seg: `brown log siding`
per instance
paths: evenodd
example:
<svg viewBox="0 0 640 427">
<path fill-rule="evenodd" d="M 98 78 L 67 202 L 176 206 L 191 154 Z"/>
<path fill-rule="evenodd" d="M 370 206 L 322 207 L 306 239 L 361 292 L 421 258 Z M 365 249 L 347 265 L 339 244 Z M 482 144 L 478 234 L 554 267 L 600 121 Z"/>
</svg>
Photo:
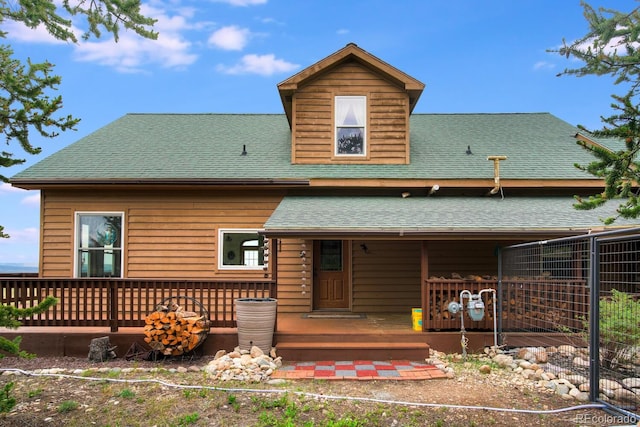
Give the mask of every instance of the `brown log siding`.
<svg viewBox="0 0 640 427">
<path fill-rule="evenodd" d="M 191 279 L 221 277 L 240 279 L 264 279 L 264 271 L 246 270 L 218 271 L 217 248 L 218 232 L 220 228 L 261 228 L 281 200 L 282 194 L 264 191 L 258 196 L 240 191 L 233 193 L 182 190 L 170 191 L 98 191 L 82 193 L 48 190 L 43 200 L 44 204 L 42 250 L 42 277 L 72 277 L 74 257 L 74 230 L 75 212 L 124 212 L 124 276 L 128 278 Z"/>
<path fill-rule="evenodd" d="M 364 66 L 358 62 L 350 61 L 339 66 L 299 89 L 294 97 L 293 114 L 293 137 L 292 154 L 293 162 L 301 164 L 356 163 L 403 164 L 409 163 L 409 103 L 407 93 Z M 367 95 L 367 159 L 357 158 L 346 159 L 334 157 L 334 99 L 335 95 Z"/>
<path fill-rule="evenodd" d="M 279 312 L 296 313 L 305 313 L 311 311 L 312 291 L 312 262 L 313 240 L 291 239 L 285 239 L 278 242 L 278 251 L 277 255 L 278 263 L 278 308 Z M 303 262 L 300 253 L 303 249 L 306 253 L 306 288 L 302 289 L 302 266 Z"/>
<path fill-rule="evenodd" d="M 353 241 L 353 311 L 366 313 L 381 312 L 402 312 L 411 313 L 411 307 L 420 307 L 420 241 L 370 241 Z M 365 244 L 367 248 L 367 254 L 361 248 L 360 244 Z"/>
<path fill-rule="evenodd" d="M 498 271 L 497 242 L 493 241 L 428 241 L 429 271 L 429 277 L 438 277 L 451 278 L 453 273 L 458 274 L 463 277 L 470 275 L 479 276 L 496 276 Z"/>
</svg>

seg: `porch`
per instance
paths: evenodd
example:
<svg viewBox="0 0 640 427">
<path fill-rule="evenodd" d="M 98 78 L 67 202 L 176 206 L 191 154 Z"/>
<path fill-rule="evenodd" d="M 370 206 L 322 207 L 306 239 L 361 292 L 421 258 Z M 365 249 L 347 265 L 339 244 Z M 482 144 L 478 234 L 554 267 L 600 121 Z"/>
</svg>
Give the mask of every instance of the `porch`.
<svg viewBox="0 0 640 427">
<path fill-rule="evenodd" d="M 304 318 L 301 314 L 289 313 L 279 313 L 274 339 L 278 355 L 287 361 L 352 360 L 423 360 L 428 357 L 430 348 L 446 352 L 460 352 L 460 331 L 439 331 L 421 332 L 413 330 L 410 313 L 389 313 L 365 315 L 360 318 Z M 92 338 L 108 336 L 115 347 L 118 357 L 124 357 L 133 343 L 143 344 L 143 327 L 123 327 L 114 332 L 107 327 L 53 326 L 24 326 L 15 331 L 0 327 L 0 335 L 10 339 L 21 335 L 23 349 L 43 357 L 87 357 L 89 344 Z M 237 327 L 213 327 L 203 345 L 195 351 L 195 356 L 214 355 L 220 348 L 229 351 L 238 345 Z M 489 331 L 471 331 L 466 334 L 471 352 L 481 351 L 484 346 L 493 345 L 493 333 Z"/>
</svg>

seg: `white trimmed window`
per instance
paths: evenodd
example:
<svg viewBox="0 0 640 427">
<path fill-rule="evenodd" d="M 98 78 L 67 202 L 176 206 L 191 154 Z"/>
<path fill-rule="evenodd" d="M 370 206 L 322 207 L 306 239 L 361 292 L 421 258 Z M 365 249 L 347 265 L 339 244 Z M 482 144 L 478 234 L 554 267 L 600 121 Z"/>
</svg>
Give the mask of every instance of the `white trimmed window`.
<svg viewBox="0 0 640 427">
<path fill-rule="evenodd" d="M 366 156 L 366 96 L 335 96 L 335 155 L 340 156 Z"/>
<path fill-rule="evenodd" d="M 82 212 L 76 214 L 75 240 L 76 252 L 76 277 L 122 277 L 122 259 L 123 253 L 122 249 L 123 223 L 124 213 L 103 212 L 97 213 Z"/>
<path fill-rule="evenodd" d="M 245 229 L 221 229 L 219 232 L 219 252 L 218 256 L 220 269 L 263 269 L 265 266 L 265 237 L 259 234 L 259 230 Z"/>
</svg>

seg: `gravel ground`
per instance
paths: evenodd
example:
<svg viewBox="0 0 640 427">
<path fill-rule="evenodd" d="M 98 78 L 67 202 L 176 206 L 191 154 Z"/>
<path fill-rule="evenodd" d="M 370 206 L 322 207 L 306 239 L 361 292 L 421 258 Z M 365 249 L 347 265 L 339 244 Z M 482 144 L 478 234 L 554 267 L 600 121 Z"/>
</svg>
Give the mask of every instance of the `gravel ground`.
<svg viewBox="0 0 640 427">
<path fill-rule="evenodd" d="M 27 360 L 11 358 L 0 359 L 0 370 L 14 368 L 32 372 L 39 369 L 61 368 L 78 378 L 0 375 L 0 387 L 9 382 L 16 383 L 12 392 L 18 403 L 11 413 L 0 416 L 0 425 L 21 426 L 93 425 L 108 426 L 122 425 L 133 426 L 193 425 L 198 426 L 260 426 L 277 425 L 274 420 L 284 421 L 293 411 L 297 414 L 293 425 L 321 426 L 342 419 L 361 419 L 363 424 L 344 424 L 375 426 L 412 426 L 437 425 L 486 426 L 539 425 L 543 426 L 602 425 L 606 413 L 597 409 L 564 409 L 574 405 L 510 372 L 495 368 L 489 373 L 480 373 L 477 363 L 469 362 L 452 363 L 456 374 L 453 378 L 422 381 L 339 381 L 299 380 L 273 384 L 215 383 L 197 368 L 205 366 L 212 358 L 166 360 L 157 362 L 116 359 L 101 363 L 93 363 L 81 358 L 38 358 Z M 79 406 L 63 412 L 64 402 L 76 402 Z M 137 383 L 142 377 L 150 382 Z"/>
</svg>

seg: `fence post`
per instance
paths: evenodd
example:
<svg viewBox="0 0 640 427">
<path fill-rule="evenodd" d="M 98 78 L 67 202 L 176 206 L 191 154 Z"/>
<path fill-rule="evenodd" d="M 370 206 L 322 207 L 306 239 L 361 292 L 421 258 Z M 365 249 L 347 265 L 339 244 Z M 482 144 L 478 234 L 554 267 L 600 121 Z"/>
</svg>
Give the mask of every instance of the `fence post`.
<svg viewBox="0 0 640 427">
<path fill-rule="evenodd" d="M 600 284 L 599 277 L 600 270 L 599 259 L 600 249 L 599 242 L 594 236 L 589 239 L 590 244 L 589 297 L 589 357 L 590 361 L 589 366 L 589 398 L 591 402 L 597 401 L 599 396 L 600 355 L 599 352 L 600 348 L 599 339 L 599 298 Z"/>
<path fill-rule="evenodd" d="M 503 336 L 503 286 L 502 282 L 503 260 L 503 251 L 501 247 L 497 247 L 498 265 L 498 269 L 497 296 L 497 300 L 495 303 L 497 306 L 497 312 L 496 316 L 498 316 L 497 323 L 498 345 L 502 346 Z"/>
<path fill-rule="evenodd" d="M 117 291 L 118 283 L 112 280 L 108 280 L 109 296 L 109 316 L 111 332 L 118 332 L 118 325 L 119 321 L 118 316 L 118 302 L 117 297 L 118 293 Z"/>
</svg>

